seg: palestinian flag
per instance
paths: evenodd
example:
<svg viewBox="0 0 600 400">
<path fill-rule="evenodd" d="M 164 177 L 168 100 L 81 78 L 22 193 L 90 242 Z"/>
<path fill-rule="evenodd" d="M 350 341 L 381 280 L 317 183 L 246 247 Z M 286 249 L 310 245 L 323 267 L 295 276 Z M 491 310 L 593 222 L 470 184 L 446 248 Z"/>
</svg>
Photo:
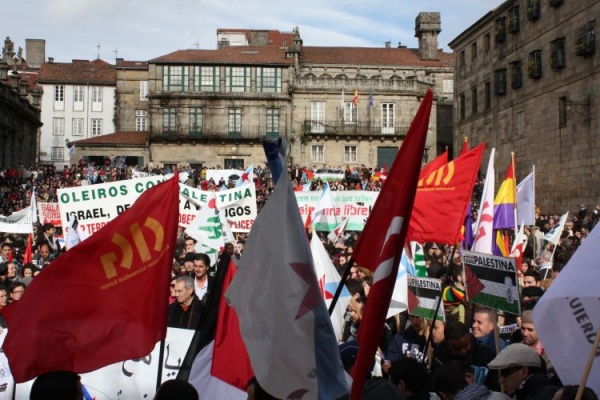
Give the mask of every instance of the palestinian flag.
<svg viewBox="0 0 600 400">
<path fill-rule="evenodd" d="M 407 278 L 408 286 L 408 308 L 409 314 L 424 317 L 422 318 L 433 319 L 442 291 L 441 279 L 417 277 L 409 275 Z M 441 303 L 438 309 L 437 320 L 444 321 L 444 309 Z"/>
<path fill-rule="evenodd" d="M 491 308 L 508 312 L 519 315 L 520 313 L 519 291 L 516 262 L 514 258 L 500 257 L 487 254 L 465 251 L 463 251 L 463 263 L 467 293 L 467 297 L 471 303 L 483 305 Z"/>
</svg>

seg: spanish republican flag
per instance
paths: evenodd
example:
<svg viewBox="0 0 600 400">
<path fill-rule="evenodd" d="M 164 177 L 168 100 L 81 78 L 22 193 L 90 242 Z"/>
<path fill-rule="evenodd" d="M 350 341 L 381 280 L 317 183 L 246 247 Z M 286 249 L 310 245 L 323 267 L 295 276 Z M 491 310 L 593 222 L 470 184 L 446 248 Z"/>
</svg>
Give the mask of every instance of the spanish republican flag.
<svg viewBox="0 0 600 400">
<path fill-rule="evenodd" d="M 67 370 L 79 373 L 89 372 L 120 361 L 143 357 L 150 353 L 157 342 L 165 338 L 167 325 L 169 286 L 178 225 L 179 201 L 179 180 L 177 172 L 174 177 L 144 192 L 132 206 L 86 240 L 62 255 L 47 267 L 33 281 L 14 309 L 9 330 L 3 346 L 16 382 L 24 382 L 46 372 L 57 370 Z"/>
<path fill-rule="evenodd" d="M 493 229 L 511 229 L 516 227 L 515 221 L 516 199 L 516 187 L 514 167 L 514 158 L 511 157 L 511 163 L 508 168 L 505 179 L 499 189 L 494 201 L 494 208 Z"/>
</svg>

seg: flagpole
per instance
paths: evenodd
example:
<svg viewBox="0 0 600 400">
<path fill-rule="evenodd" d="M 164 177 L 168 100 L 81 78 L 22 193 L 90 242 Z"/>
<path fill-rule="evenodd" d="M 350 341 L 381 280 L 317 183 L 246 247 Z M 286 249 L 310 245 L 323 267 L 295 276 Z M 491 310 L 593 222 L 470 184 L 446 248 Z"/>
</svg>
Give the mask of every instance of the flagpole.
<svg viewBox="0 0 600 400">
<path fill-rule="evenodd" d="M 158 370 L 157 377 L 156 390 L 158 391 L 159 387 L 161 386 L 162 380 L 163 367 L 164 359 L 165 339 L 161 339 L 160 344 L 158 362 Z"/>
<path fill-rule="evenodd" d="M 513 191 L 513 197 L 515 202 L 513 207 L 515 228 L 513 228 L 515 233 L 516 233 L 517 229 L 518 219 L 518 214 L 516 186 L 517 186 L 516 181 L 516 160 L 515 153 L 511 151 L 511 163 L 513 179 L 513 183 L 512 187 Z M 510 248 L 506 250 L 510 251 Z"/>
<path fill-rule="evenodd" d="M 593 364 L 600 341 L 600 326 L 596 332 L 595 340 L 590 351 L 586 365 L 581 378 L 575 400 L 582 400 L 583 392 Z"/>
</svg>

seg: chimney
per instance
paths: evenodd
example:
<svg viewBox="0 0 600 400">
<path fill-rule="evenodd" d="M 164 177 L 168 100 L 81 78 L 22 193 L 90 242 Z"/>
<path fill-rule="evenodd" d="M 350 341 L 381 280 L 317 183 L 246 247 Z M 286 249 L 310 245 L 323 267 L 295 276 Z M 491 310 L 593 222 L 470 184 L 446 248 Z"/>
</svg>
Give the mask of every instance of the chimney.
<svg viewBox="0 0 600 400">
<path fill-rule="evenodd" d="M 54 62 L 54 58 L 52 57 L 48 57 L 48 63 L 53 63 Z"/>
<path fill-rule="evenodd" d="M 21 97 L 25 97 L 25 99 L 28 95 L 28 86 L 27 77 L 25 73 L 22 73 L 20 79 L 21 77 L 19 84 L 19 93 Z"/>
<path fill-rule="evenodd" d="M 37 86 L 33 89 L 32 94 L 32 105 L 37 108 L 40 108 L 41 106 L 41 97 L 43 92 L 41 88 Z"/>
<path fill-rule="evenodd" d="M 269 32 L 266 30 L 252 30 L 251 33 L 251 41 L 250 45 L 253 46 L 265 46 L 269 44 L 268 42 L 268 38 Z"/>
<path fill-rule="evenodd" d="M 385 48 L 391 48 L 391 41 L 386 41 L 385 44 Z"/>
<path fill-rule="evenodd" d="M 15 92 L 18 92 L 19 80 L 19 75 L 17 71 L 15 70 L 13 70 L 9 75 L 10 84 L 12 88 Z"/>
<path fill-rule="evenodd" d="M 220 49 L 225 48 L 230 46 L 230 42 L 227 38 L 223 37 L 225 38 L 221 38 L 221 39 L 218 43 L 218 49 Z"/>
<path fill-rule="evenodd" d="M 419 58 L 426 60 L 439 60 L 438 45 L 438 36 L 441 31 L 441 18 L 439 12 L 420 12 L 415 21 L 415 35 L 418 39 L 419 45 Z"/>
<path fill-rule="evenodd" d="M 116 63 L 115 61 L 116 66 L 120 66 L 123 63 L 124 59 L 122 58 L 116 58 Z"/>
<path fill-rule="evenodd" d="M 25 49 L 26 55 L 27 64 L 29 67 L 38 68 L 43 64 L 46 58 L 45 51 L 45 39 L 26 39 Z"/>
<path fill-rule="evenodd" d="M 9 68 L 8 63 L 0 59 L 0 82 L 5 83 L 7 82 L 8 76 L 8 72 Z"/>
</svg>

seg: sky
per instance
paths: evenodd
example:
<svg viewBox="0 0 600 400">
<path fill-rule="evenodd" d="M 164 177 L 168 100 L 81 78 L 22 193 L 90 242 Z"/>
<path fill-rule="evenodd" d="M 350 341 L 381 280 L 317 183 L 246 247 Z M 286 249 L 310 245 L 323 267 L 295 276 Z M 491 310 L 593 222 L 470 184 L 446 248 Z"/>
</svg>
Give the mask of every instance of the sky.
<svg viewBox="0 0 600 400">
<path fill-rule="evenodd" d="M 290 33 L 297 25 L 305 46 L 318 46 L 383 47 L 387 40 L 395 47 L 400 42 L 411 49 L 417 47 L 417 40 L 414 36 L 415 19 L 420 11 L 436 11 L 441 13 L 442 31 L 438 39 L 440 47 L 449 52 L 448 43 L 487 13 L 502 3 L 502 0 L 397 0 L 393 1 L 373 0 L 303 0 L 297 1 L 271 0 L 2 0 L 2 23 L 0 27 L 2 43 L 5 37 L 11 37 L 16 49 L 21 46 L 25 54 L 25 39 L 46 39 L 46 57 L 53 57 L 56 62 L 69 62 L 73 59 L 102 59 L 113 64 L 116 57 L 132 61 L 146 61 L 181 49 L 217 49 L 216 30 L 222 28 L 272 29 Z"/>
</svg>

